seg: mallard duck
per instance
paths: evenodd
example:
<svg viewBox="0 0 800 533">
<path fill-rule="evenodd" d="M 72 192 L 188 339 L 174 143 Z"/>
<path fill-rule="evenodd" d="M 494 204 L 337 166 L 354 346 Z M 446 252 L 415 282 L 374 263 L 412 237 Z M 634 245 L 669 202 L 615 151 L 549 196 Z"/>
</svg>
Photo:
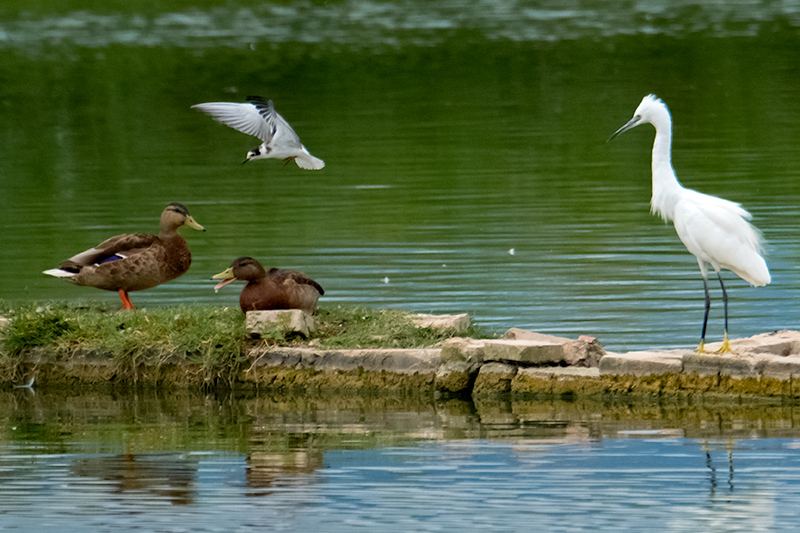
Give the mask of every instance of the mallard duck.
<svg viewBox="0 0 800 533">
<path fill-rule="evenodd" d="M 243 164 L 251 160 L 269 158 L 284 159 L 287 164 L 293 159 L 301 169 L 319 170 L 325 166 L 324 161 L 310 154 L 286 120 L 274 110 L 273 101 L 255 96 L 247 97 L 249 103 L 214 102 L 198 104 L 190 106 L 206 113 L 216 120 L 241 132 L 258 137 L 262 141 L 261 145 L 248 152 Z"/>
<path fill-rule="evenodd" d="M 211 278 L 224 280 L 215 286 L 215 291 L 237 280 L 242 280 L 247 282 L 240 295 L 240 305 L 243 312 L 255 310 L 300 309 L 310 314 L 314 312 L 319 297 L 324 294 L 324 290 L 318 283 L 300 272 L 275 268 L 266 271 L 258 261 L 250 257 L 241 257 L 233 261 L 228 269 Z"/>
<path fill-rule="evenodd" d="M 170 203 L 161 214 L 159 235 L 143 233 L 125 234 L 109 238 L 98 245 L 74 256 L 60 264 L 59 268 L 43 271 L 46 274 L 61 278 L 80 286 L 89 286 L 105 290 L 118 291 L 125 309 L 135 309 L 127 293 L 151 288 L 178 277 L 187 271 L 191 263 L 191 254 L 185 240 L 177 231 L 179 227 L 185 225 L 198 230 L 206 230 L 189 215 L 187 208 L 179 203 Z"/>
</svg>

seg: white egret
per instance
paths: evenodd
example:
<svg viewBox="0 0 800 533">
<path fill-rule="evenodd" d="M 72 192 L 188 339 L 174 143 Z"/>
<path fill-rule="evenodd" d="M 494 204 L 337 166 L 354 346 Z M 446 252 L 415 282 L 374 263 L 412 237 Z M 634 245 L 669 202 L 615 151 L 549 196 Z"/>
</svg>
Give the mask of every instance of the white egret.
<svg viewBox="0 0 800 533">
<path fill-rule="evenodd" d="M 766 263 L 761 254 L 761 235 L 748 221 L 753 217 L 740 204 L 685 188 L 678 181 L 671 162 L 672 122 L 670 113 L 665 103 L 654 95 L 645 96 L 637 108 L 632 119 L 613 134 L 609 140 L 641 124 L 649 123 L 655 127 L 656 133 L 652 153 L 652 187 L 651 212 L 660 215 L 665 222 L 672 221 L 679 237 L 686 247 L 697 259 L 703 279 L 705 294 L 705 311 L 700 343 L 696 351 L 703 354 L 710 302 L 707 280 L 707 269 L 710 264 L 716 272 L 722 289 L 725 322 L 724 339 L 720 353 L 731 352 L 728 337 L 728 316 L 727 295 L 720 271 L 722 267 L 732 271 L 753 286 L 763 286 L 770 283 L 771 277 Z"/>
<path fill-rule="evenodd" d="M 212 102 L 190 106 L 206 113 L 216 120 L 241 132 L 258 137 L 263 142 L 260 146 L 249 151 L 243 164 L 251 160 L 269 158 L 284 159 L 287 164 L 293 159 L 300 168 L 318 170 L 325 166 L 325 162 L 310 154 L 286 120 L 275 111 L 272 101 L 257 97 L 248 97 L 249 103 Z"/>
</svg>

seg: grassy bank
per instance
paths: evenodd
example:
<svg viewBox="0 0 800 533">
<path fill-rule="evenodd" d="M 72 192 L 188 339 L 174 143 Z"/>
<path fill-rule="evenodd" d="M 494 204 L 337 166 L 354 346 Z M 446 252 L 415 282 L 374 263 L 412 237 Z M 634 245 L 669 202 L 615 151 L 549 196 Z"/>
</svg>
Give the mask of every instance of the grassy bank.
<svg viewBox="0 0 800 533">
<path fill-rule="evenodd" d="M 410 313 L 397 310 L 379 310 L 354 306 L 334 306 L 321 308 L 315 317 L 318 329 L 308 338 L 298 336 L 286 337 L 276 333 L 272 338 L 251 341 L 245 334 L 245 317 L 238 308 L 203 305 L 173 307 L 145 308 L 129 311 L 110 310 L 91 302 L 76 303 L 40 303 L 16 305 L 0 304 L 0 315 L 11 320 L 1 331 L 0 358 L 0 373 L 18 378 L 18 364 L 33 356 L 42 363 L 93 358 L 107 361 L 117 379 L 136 381 L 137 369 L 143 366 L 157 368 L 165 365 L 184 364 L 203 374 L 204 381 L 225 380 L 235 375 L 247 361 L 248 350 L 254 342 L 291 346 L 313 346 L 324 349 L 373 348 L 417 348 L 431 346 L 454 335 L 454 332 L 414 327 Z M 477 338 L 492 335 L 473 326 L 466 334 Z"/>
</svg>

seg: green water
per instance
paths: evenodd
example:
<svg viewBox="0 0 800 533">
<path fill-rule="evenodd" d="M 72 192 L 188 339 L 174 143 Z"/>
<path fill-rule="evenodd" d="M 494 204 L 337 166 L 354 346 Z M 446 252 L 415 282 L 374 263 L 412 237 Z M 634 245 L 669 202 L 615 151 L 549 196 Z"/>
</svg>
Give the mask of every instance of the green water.
<svg viewBox="0 0 800 533">
<path fill-rule="evenodd" d="M 190 271 L 177 280 L 131 297 L 138 307 L 198 302 L 237 305 L 235 286 L 214 294 L 210 277 L 244 254 L 268 265 L 302 270 L 327 290 L 320 304 L 346 302 L 427 312 L 468 312 L 480 323 L 500 330 L 514 326 L 570 336 L 594 334 L 610 349 L 693 345 L 702 321 L 702 282 L 695 262 L 671 229 L 649 214 L 651 128 L 639 128 L 606 145 L 607 137 L 629 119 L 644 94 L 655 92 L 669 104 L 675 122 L 674 165 L 684 185 L 744 203 L 766 238 L 772 285 L 754 290 L 728 272 L 733 337 L 797 326 L 798 140 L 798 57 L 800 9 L 795 3 L 734 6 L 648 2 L 611 6 L 598 2 L 561 3 L 359 2 L 261 4 L 241 1 L 159 4 L 52 2 L 10 2 L 0 9 L 0 222 L 3 232 L 0 298 L 14 301 L 91 298 L 116 307 L 117 295 L 73 286 L 39 273 L 110 236 L 123 232 L 156 231 L 158 216 L 167 202 L 182 201 L 208 232 L 182 230 L 195 257 Z M 256 141 L 189 108 L 206 101 L 242 101 L 250 94 L 267 95 L 326 168 L 316 173 L 271 160 L 239 165 Z M 721 307 L 715 299 L 708 340 L 721 337 Z"/>
</svg>

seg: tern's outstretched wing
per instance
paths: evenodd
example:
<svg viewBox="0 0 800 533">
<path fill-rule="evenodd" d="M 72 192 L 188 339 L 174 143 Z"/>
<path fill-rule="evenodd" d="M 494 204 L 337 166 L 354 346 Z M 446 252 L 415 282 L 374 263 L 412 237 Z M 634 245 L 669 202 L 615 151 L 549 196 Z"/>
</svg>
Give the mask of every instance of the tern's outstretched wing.
<svg viewBox="0 0 800 533">
<path fill-rule="evenodd" d="M 265 143 L 269 143 L 274 135 L 276 130 L 275 120 L 269 115 L 275 115 L 271 100 L 267 104 L 271 113 L 263 112 L 256 103 L 240 103 L 218 102 L 203 103 L 191 106 L 204 112 L 216 120 L 243 133 L 255 136 Z"/>
<path fill-rule="evenodd" d="M 274 137 L 279 130 L 281 136 L 285 138 L 286 142 L 295 143 L 299 146 L 301 145 L 299 138 L 293 129 L 283 117 L 275 111 L 272 100 L 267 100 L 262 97 L 256 96 L 250 96 L 246 99 L 251 102 L 256 108 L 261 116 L 267 123 Z"/>
</svg>

